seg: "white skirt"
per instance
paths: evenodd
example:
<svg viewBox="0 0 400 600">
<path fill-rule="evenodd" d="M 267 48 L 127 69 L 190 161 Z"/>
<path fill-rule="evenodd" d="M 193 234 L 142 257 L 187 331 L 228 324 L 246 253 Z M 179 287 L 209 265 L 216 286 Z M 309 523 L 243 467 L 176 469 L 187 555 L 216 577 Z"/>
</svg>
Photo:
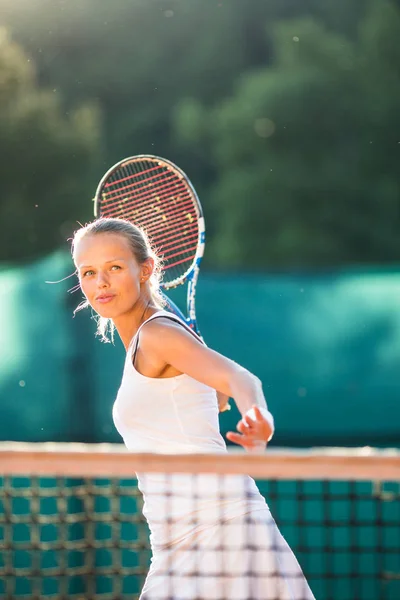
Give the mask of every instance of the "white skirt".
<svg viewBox="0 0 400 600">
<path fill-rule="evenodd" d="M 301 569 L 293 553 L 279 531 L 268 508 L 240 516 L 196 532 L 180 541 L 169 546 L 153 548 L 153 556 L 149 572 L 139 600 L 315 600 Z"/>
</svg>

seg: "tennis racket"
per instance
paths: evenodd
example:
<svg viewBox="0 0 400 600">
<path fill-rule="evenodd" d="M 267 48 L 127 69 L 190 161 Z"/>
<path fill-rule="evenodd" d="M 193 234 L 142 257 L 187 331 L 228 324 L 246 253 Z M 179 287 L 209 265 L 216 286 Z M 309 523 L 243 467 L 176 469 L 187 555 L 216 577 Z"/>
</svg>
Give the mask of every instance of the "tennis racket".
<svg viewBox="0 0 400 600">
<path fill-rule="evenodd" d="M 163 261 L 163 274 L 161 286 L 166 291 L 179 285 L 187 283 L 187 316 L 165 295 L 168 308 L 182 319 L 199 335 L 196 316 L 195 301 L 196 286 L 205 244 L 205 226 L 202 208 L 195 190 L 185 173 L 170 161 L 156 156 L 148 155 L 139 155 L 122 160 L 114 165 L 102 178 L 97 188 L 94 200 L 94 217 L 106 217 L 123 218 L 144 229 Z"/>
</svg>

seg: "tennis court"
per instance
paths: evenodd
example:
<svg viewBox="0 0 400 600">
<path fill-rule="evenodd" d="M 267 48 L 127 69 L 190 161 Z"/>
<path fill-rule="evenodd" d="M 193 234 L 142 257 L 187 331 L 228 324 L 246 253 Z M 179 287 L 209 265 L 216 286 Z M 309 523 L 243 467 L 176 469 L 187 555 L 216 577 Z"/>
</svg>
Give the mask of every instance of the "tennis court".
<svg viewBox="0 0 400 600">
<path fill-rule="evenodd" d="M 0 600 L 400 600 L 400 166 L 400 0 L 74 0 L 0 0 L 0 320 Z"/>
</svg>

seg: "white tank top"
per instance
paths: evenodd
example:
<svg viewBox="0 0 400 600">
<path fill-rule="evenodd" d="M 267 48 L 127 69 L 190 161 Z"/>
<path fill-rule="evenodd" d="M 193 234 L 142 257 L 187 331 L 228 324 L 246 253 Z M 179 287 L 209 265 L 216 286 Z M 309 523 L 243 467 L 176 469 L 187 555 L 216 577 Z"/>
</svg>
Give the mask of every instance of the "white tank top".
<svg viewBox="0 0 400 600">
<path fill-rule="evenodd" d="M 154 314 L 141 325 L 128 347 L 121 384 L 113 408 L 114 423 L 128 449 L 135 452 L 149 452 L 183 454 L 194 453 L 226 453 L 227 449 L 219 430 L 218 403 L 215 390 L 185 374 L 167 378 L 151 378 L 138 373 L 133 364 L 133 356 L 138 347 L 140 331 L 145 324 L 154 318 L 168 317 L 190 330 L 178 317 L 166 311 L 160 311 Z M 149 474 L 137 474 L 139 487 L 144 497 L 144 514 L 149 524 L 153 546 L 170 544 L 200 529 L 256 509 L 267 509 L 266 504 L 252 479 L 246 476 L 226 476 L 222 478 L 207 474 L 194 476 L 183 474 Z"/>
</svg>

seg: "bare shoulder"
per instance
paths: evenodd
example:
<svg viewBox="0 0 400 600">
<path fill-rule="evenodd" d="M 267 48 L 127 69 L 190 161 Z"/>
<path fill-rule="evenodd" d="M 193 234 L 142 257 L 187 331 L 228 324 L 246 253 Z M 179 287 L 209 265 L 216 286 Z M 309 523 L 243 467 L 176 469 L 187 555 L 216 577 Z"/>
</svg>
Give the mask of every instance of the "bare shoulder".
<svg viewBox="0 0 400 600">
<path fill-rule="evenodd" d="M 184 325 L 165 315 L 161 315 L 158 317 L 153 319 L 144 325 L 140 333 L 141 341 L 142 346 L 150 345 L 161 342 L 165 343 L 177 343 L 203 345 L 198 338 L 184 327 Z"/>
<path fill-rule="evenodd" d="M 227 395 L 231 395 L 231 387 L 230 382 L 234 376 L 246 371 L 231 360 L 208 347 L 182 325 L 161 314 L 159 318 L 153 319 L 144 326 L 140 334 L 140 347 L 142 351 L 154 364 L 171 366 L 178 372 L 183 373 L 204 384 Z"/>
</svg>

